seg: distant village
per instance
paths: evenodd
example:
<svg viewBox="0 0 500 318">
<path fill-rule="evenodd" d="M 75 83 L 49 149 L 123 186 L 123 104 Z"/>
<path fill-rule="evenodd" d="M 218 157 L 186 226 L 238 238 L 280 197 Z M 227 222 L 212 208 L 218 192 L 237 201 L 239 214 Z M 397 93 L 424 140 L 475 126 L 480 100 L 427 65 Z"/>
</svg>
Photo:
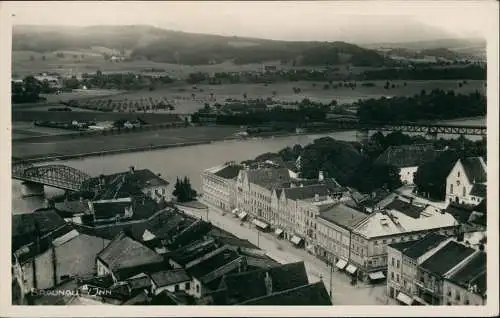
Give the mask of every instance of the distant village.
<svg viewBox="0 0 500 318">
<path fill-rule="evenodd" d="M 223 229 L 208 219 L 208 210 L 217 212 L 219 218 L 229 218 L 293 249 L 301 250 L 346 276 L 352 284 L 385 284 L 389 298 L 402 305 L 484 305 L 486 300 L 486 163 L 480 156 L 458 160 L 447 176 L 446 202 L 432 202 L 403 189 L 411 189 L 414 174 L 422 163 L 414 159 L 415 147 L 401 146 L 381 155 L 380 159 L 398 167 L 403 188 L 393 191 L 381 189 L 366 195 L 340 184 L 320 171 L 316 179 L 303 179 L 298 174 L 301 158 L 288 162 L 268 160 L 246 164 L 228 162 L 203 171 L 201 193 L 194 202 L 181 202 L 167 190 L 170 182 L 149 170 L 132 167 L 127 171 L 111 175 L 102 175 L 86 180 L 82 191 L 46 203 L 47 207 L 28 214 L 13 215 L 12 229 L 13 302 L 21 304 L 73 305 L 92 304 L 137 305 L 335 305 L 335 299 L 327 289 L 327 276 L 314 283 L 308 276 L 305 261 L 283 262 L 275 259 L 266 249 L 238 236 L 239 229 Z"/>
</svg>

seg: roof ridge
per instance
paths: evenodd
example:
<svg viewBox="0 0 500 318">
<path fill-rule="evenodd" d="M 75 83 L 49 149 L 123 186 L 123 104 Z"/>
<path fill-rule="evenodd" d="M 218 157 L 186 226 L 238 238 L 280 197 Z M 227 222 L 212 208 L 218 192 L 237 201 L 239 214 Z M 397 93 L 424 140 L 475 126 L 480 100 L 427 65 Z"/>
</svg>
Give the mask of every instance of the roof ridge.
<svg viewBox="0 0 500 318">
<path fill-rule="evenodd" d="M 310 283 L 303 285 L 302 285 L 288 289 L 276 292 L 251 299 L 245 301 L 239 304 L 244 304 L 249 302 L 256 301 L 273 296 L 275 296 L 291 292 L 306 288 L 306 287 L 310 287 L 315 286 L 322 284 L 322 281 L 317 281 L 319 282 Z"/>
</svg>

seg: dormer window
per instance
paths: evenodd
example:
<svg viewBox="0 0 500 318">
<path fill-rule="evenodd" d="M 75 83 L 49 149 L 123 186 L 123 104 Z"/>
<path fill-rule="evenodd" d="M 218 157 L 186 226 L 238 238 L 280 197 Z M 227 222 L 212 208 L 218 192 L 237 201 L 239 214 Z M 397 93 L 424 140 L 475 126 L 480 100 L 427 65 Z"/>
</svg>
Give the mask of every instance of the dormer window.
<svg viewBox="0 0 500 318">
<path fill-rule="evenodd" d="M 458 171 L 457 176 L 459 179 L 460 177 L 460 171 Z"/>
</svg>

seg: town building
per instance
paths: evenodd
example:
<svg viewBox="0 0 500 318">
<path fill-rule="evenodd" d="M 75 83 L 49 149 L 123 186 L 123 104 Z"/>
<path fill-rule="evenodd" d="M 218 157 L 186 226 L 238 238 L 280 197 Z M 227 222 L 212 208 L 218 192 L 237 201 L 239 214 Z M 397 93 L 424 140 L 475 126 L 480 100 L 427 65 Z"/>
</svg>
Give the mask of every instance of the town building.
<svg viewBox="0 0 500 318">
<path fill-rule="evenodd" d="M 160 174 L 155 174 L 148 169 L 137 170 L 132 165 L 128 171 L 109 175 L 104 175 L 86 180 L 82 186 L 83 189 L 92 189 L 95 193 L 93 200 L 101 200 L 123 198 L 138 196 L 142 194 L 157 202 L 163 201 L 170 201 L 171 197 L 167 189 L 169 184 L 166 180 L 162 179 Z"/>
<path fill-rule="evenodd" d="M 12 262 L 14 276 L 21 290 L 22 296 L 35 290 L 48 289 L 58 285 L 71 277 L 92 275 L 95 265 L 96 255 L 109 241 L 104 239 L 79 233 L 68 224 L 52 209 L 42 209 L 20 217 L 13 216 L 13 236 L 12 249 L 13 253 Z"/>
<path fill-rule="evenodd" d="M 453 241 L 449 241 L 424 261 L 418 268 L 416 285 L 418 297 L 427 305 L 441 305 L 445 304 L 445 293 L 444 284 L 445 280 L 461 269 L 477 254 L 482 252 L 459 242 Z M 446 297 L 450 297 L 452 295 L 447 295 Z"/>
<path fill-rule="evenodd" d="M 478 252 L 471 257 L 465 265 L 446 277 L 445 278 L 443 286 L 444 294 L 444 304 L 456 306 L 463 305 L 479 306 L 486 305 L 487 276 L 486 275 L 486 253 L 482 252 Z"/>
<path fill-rule="evenodd" d="M 205 170 L 202 174 L 202 185 L 203 201 L 210 205 L 225 211 L 233 211 L 236 207 L 236 180 L 240 171 L 244 167 L 233 162 L 230 162 L 223 165 Z"/>
<path fill-rule="evenodd" d="M 418 279 L 418 266 L 438 249 L 453 239 L 437 233 L 431 233 L 418 240 L 405 241 L 397 243 L 389 244 L 387 248 L 388 263 L 387 274 L 387 296 L 397 299 L 401 303 L 405 305 L 423 304 L 423 301 L 419 301 L 416 283 Z"/>
<path fill-rule="evenodd" d="M 170 292 L 187 291 L 191 290 L 191 279 L 184 269 L 175 269 L 171 270 L 164 270 L 156 272 L 150 274 L 152 284 L 151 289 L 152 293 L 157 295 L 166 290 Z"/>
<path fill-rule="evenodd" d="M 265 220 L 268 222 L 275 222 L 271 203 L 273 190 L 283 188 L 289 187 L 291 183 L 291 177 L 288 169 L 284 168 L 264 168 L 260 169 L 243 169 L 239 171 L 236 186 L 236 195 L 237 209 L 243 213 L 240 217 L 245 217 L 247 214 L 254 218 Z"/>
<path fill-rule="evenodd" d="M 367 218 L 368 215 L 346 205 L 340 203 L 331 206 L 327 209 L 320 212 L 316 222 L 317 224 L 317 249 L 316 253 L 317 257 L 342 270 L 346 267 L 351 257 L 351 230 L 360 222 Z M 357 251 L 364 256 L 364 250 L 358 251 Z"/>
<path fill-rule="evenodd" d="M 367 218 L 358 223 L 351 231 L 351 254 L 350 263 L 354 266 L 350 268 L 350 272 L 354 272 L 358 271 L 358 277 L 363 278 L 367 276 L 377 277 L 383 275 L 387 268 L 387 248 L 388 244 L 404 241 L 416 240 L 423 237 L 427 234 L 432 232 L 436 232 L 448 235 L 453 235 L 456 231 L 459 224 L 451 215 L 444 213 L 438 209 L 431 206 L 417 206 L 409 202 L 404 202 L 398 199 L 385 207 L 383 211 L 373 213 Z"/>
<path fill-rule="evenodd" d="M 414 177 L 419 167 L 423 164 L 431 161 L 437 157 L 438 153 L 434 148 L 432 144 L 417 144 L 413 145 L 390 146 L 376 159 L 375 164 L 384 164 L 394 166 L 398 168 L 401 181 L 403 184 L 412 185 L 414 184 Z"/>
<path fill-rule="evenodd" d="M 462 203 L 476 205 L 486 198 L 486 192 L 487 172 L 486 163 L 482 157 L 471 157 L 463 159 L 459 159 L 452 168 L 447 178 L 446 185 L 446 200 L 450 202 Z"/>
<path fill-rule="evenodd" d="M 115 282 L 119 282 L 143 272 L 147 273 L 160 270 L 166 267 L 163 257 L 144 245 L 128 236 L 122 232 L 115 237 L 104 249 L 97 254 L 96 264 L 97 268 L 97 275 L 102 276 L 111 275 Z"/>
</svg>

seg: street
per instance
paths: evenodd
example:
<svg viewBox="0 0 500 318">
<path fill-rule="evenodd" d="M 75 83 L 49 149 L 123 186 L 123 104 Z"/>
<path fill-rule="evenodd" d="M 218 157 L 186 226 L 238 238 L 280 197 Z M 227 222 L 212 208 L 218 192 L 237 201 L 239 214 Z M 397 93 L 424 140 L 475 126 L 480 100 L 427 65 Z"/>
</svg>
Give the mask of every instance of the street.
<svg viewBox="0 0 500 318">
<path fill-rule="evenodd" d="M 233 234 L 242 239 L 246 239 L 257 246 L 268 253 L 266 254 L 280 263 L 288 263 L 304 261 L 309 279 L 311 283 L 316 282 L 322 279 L 328 292 L 330 292 L 330 278 L 331 276 L 333 290 L 332 301 L 334 305 L 387 305 L 386 284 L 372 285 L 359 282 L 356 286 L 351 285 L 350 280 L 346 273 L 341 272 L 336 269 L 332 274 L 329 266 L 304 250 L 294 247 L 290 242 L 276 238 L 272 233 L 264 233 L 256 229 L 251 223 L 247 222 L 241 224 L 241 220 L 229 213 L 224 213 L 220 210 L 213 207 L 209 207 L 208 212 L 205 210 L 197 210 L 180 207 L 184 212 L 190 215 L 207 220 L 216 226 Z M 396 304 L 393 299 L 388 299 L 389 304 Z"/>
</svg>

